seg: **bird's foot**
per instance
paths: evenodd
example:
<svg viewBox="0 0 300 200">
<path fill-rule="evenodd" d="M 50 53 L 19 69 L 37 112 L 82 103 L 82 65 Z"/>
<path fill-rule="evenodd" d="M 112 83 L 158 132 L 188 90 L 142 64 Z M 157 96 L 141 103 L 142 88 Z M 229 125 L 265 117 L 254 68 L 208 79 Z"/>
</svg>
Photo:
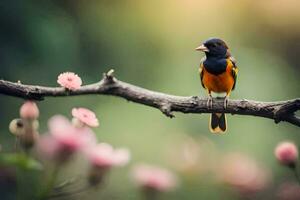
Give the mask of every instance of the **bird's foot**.
<svg viewBox="0 0 300 200">
<path fill-rule="evenodd" d="M 212 109 L 213 99 L 211 95 L 209 95 L 208 98 L 207 103 L 207 107 L 208 109 Z"/>
<path fill-rule="evenodd" d="M 224 101 L 224 109 L 227 109 L 229 98 L 228 96 L 225 96 Z"/>
</svg>

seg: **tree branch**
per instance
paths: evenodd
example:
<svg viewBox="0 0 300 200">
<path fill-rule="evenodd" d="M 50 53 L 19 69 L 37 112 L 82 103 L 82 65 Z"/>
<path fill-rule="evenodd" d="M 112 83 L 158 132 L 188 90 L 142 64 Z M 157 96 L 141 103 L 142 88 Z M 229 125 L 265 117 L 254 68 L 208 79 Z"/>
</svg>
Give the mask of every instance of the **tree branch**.
<svg viewBox="0 0 300 200">
<path fill-rule="evenodd" d="M 171 112 L 194 113 L 206 113 L 219 112 L 244 115 L 248 115 L 267 118 L 274 120 L 277 123 L 285 121 L 297 126 L 300 127 L 300 117 L 295 115 L 296 111 L 300 110 L 300 98 L 285 101 L 271 102 L 262 102 L 243 99 L 244 100 L 229 100 L 227 108 L 224 109 L 223 104 L 224 98 L 215 98 L 213 101 L 213 108 L 211 109 L 207 108 L 207 99 L 194 96 L 189 97 L 177 96 L 157 92 L 146 89 L 118 80 L 113 75 L 113 70 L 108 71 L 110 72 L 104 74 L 102 80 L 97 83 L 83 86 L 79 89 L 75 91 L 70 91 L 60 87 L 47 87 L 31 85 L 26 85 L 19 83 L 15 83 L 3 80 L 0 80 L 0 94 L 39 101 L 44 99 L 46 97 L 55 97 L 70 96 L 94 94 L 118 96 L 133 102 L 138 103 L 157 108 L 164 114 L 169 117 L 175 117 Z"/>
</svg>

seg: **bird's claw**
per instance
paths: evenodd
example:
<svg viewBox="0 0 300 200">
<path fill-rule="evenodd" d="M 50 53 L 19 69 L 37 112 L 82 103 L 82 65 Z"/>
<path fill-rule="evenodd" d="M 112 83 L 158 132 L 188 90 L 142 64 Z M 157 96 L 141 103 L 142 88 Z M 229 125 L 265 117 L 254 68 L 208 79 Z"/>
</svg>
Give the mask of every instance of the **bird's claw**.
<svg viewBox="0 0 300 200">
<path fill-rule="evenodd" d="M 229 97 L 227 95 L 224 99 L 224 109 L 227 109 Z"/>
<path fill-rule="evenodd" d="M 207 102 L 207 107 L 208 109 L 212 109 L 213 100 L 211 95 L 210 97 L 209 95 Z"/>
</svg>

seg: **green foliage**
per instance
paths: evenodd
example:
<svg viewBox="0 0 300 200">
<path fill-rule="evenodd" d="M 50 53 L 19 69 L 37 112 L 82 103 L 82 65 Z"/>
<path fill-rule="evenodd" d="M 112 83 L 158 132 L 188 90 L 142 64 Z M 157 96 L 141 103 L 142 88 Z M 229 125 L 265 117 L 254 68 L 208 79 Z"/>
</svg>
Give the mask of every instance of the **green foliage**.
<svg viewBox="0 0 300 200">
<path fill-rule="evenodd" d="M 38 170 L 38 171 L 43 169 L 43 167 L 41 163 L 33 158 L 23 153 L 3 153 L 5 154 L 0 154 L 0 163 L 1 165 L 15 167 L 19 169 L 26 170 Z"/>
</svg>

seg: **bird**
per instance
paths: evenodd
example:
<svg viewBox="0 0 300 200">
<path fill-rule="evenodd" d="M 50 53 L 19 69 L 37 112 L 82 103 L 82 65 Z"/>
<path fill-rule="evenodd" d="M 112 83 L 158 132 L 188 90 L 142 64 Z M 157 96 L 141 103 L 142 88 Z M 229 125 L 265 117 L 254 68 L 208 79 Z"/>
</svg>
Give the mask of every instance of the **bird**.
<svg viewBox="0 0 300 200">
<path fill-rule="evenodd" d="M 208 97 L 207 105 L 208 109 L 212 109 L 212 104 L 213 100 L 212 96 L 212 92 L 217 93 L 225 93 L 226 95 L 224 99 L 224 109 L 226 109 L 228 104 L 228 100 L 232 90 L 234 90 L 236 85 L 237 80 L 238 68 L 236 64 L 236 60 L 232 57 L 228 47 L 226 43 L 222 39 L 216 38 L 210 38 L 202 43 L 199 47 L 196 48 L 197 51 L 201 51 L 205 53 L 205 56 L 201 59 L 200 64 L 199 71 L 201 83 L 202 87 L 207 91 Z M 221 134 L 226 132 L 227 128 L 227 122 L 225 113 L 211 113 L 209 125 L 209 128 L 212 133 Z"/>
</svg>

